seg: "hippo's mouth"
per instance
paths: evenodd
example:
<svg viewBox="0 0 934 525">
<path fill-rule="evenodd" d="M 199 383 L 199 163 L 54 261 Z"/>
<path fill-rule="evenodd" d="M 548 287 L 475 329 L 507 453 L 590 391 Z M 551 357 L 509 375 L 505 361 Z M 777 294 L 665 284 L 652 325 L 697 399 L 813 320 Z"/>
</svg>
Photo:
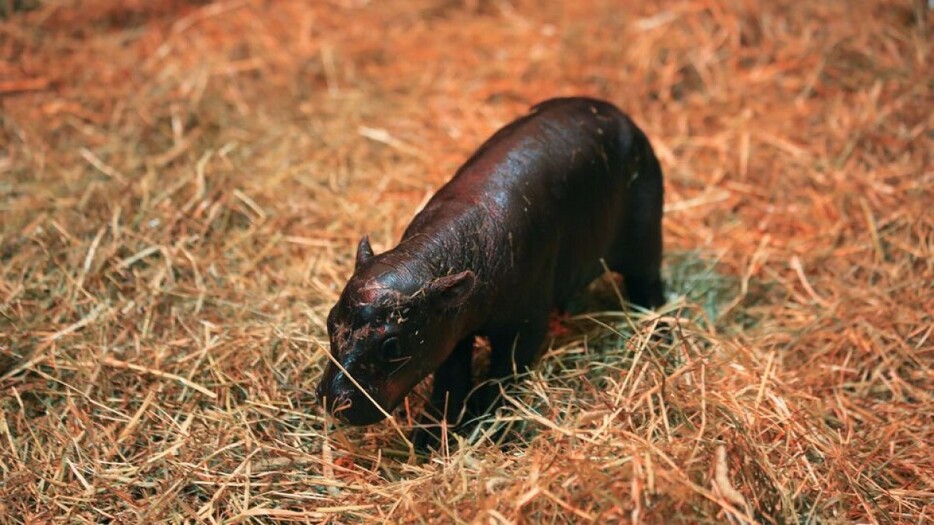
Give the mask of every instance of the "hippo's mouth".
<svg viewBox="0 0 934 525">
<path fill-rule="evenodd" d="M 327 411 L 340 421 L 357 426 L 363 426 L 373 424 L 382 420 L 398 406 L 419 381 L 416 377 L 408 381 L 401 378 L 375 385 L 362 381 L 356 381 L 366 389 L 366 393 L 360 389 L 341 371 L 329 365 L 316 391 L 317 398 L 325 407 Z"/>
<path fill-rule="evenodd" d="M 335 373 L 326 373 L 317 390 L 318 400 L 325 406 L 326 410 L 340 421 L 357 426 L 363 426 L 373 424 L 385 419 L 387 413 L 394 409 L 401 400 L 390 400 L 385 394 L 384 389 L 372 387 L 362 383 L 367 392 L 361 390 L 340 371 Z"/>
<path fill-rule="evenodd" d="M 354 391 L 343 395 L 338 395 L 332 403 L 327 399 L 328 409 L 331 414 L 341 421 L 356 426 L 363 426 L 376 423 L 384 419 L 391 409 L 382 406 L 378 406 L 374 403 L 375 397 L 366 395 L 358 389 L 354 389 Z"/>
</svg>

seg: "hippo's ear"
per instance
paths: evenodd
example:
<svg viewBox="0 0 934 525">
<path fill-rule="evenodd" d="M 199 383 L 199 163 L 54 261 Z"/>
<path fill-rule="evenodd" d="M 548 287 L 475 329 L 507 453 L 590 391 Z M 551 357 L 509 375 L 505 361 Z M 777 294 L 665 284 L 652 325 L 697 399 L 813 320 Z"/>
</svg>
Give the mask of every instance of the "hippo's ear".
<svg viewBox="0 0 934 525">
<path fill-rule="evenodd" d="M 440 311 L 445 311 L 459 307 L 465 303 L 469 298 L 474 288 L 476 281 L 475 274 L 470 270 L 466 270 L 455 274 L 437 278 L 430 282 L 426 288 L 426 295 L 433 306 Z"/>
<path fill-rule="evenodd" d="M 359 268 L 367 260 L 374 255 L 372 248 L 369 242 L 368 235 L 364 235 L 361 239 L 358 244 L 355 263 L 355 269 Z"/>
</svg>

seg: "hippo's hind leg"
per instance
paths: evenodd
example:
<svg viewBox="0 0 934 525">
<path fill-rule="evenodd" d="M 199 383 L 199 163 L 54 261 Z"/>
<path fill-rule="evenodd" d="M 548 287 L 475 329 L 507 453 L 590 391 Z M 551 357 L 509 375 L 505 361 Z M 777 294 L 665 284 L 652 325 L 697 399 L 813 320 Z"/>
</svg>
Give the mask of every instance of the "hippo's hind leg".
<svg viewBox="0 0 934 525">
<path fill-rule="evenodd" d="M 435 372 L 431 397 L 420 419 L 421 426 L 412 434 L 413 442 L 418 448 L 423 450 L 429 447 L 436 448 L 440 442 L 442 433 L 439 423 L 453 427 L 459 424 L 467 396 L 472 386 L 472 360 L 474 345 L 474 336 L 470 335 L 459 342 L 452 353 Z"/>
<path fill-rule="evenodd" d="M 627 207 L 620 238 L 607 261 L 610 269 L 622 273 L 629 302 L 644 308 L 655 308 L 665 303 L 664 286 L 660 273 L 662 250 L 663 183 L 661 168 L 644 135 L 636 132 L 631 154 L 637 156 L 631 164 L 633 172 L 625 175 L 629 182 Z"/>
</svg>

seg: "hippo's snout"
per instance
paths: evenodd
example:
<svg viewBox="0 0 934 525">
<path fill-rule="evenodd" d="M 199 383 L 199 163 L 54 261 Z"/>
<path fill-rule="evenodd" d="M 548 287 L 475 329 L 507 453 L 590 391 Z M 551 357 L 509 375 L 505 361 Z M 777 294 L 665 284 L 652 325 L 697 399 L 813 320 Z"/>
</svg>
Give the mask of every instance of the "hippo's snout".
<svg viewBox="0 0 934 525">
<path fill-rule="evenodd" d="M 365 393 L 356 387 L 346 376 L 343 372 L 330 365 L 324 375 L 316 390 L 316 394 L 319 401 L 330 414 L 342 421 L 351 425 L 362 426 L 372 424 L 380 421 L 385 418 L 384 411 L 373 402 L 380 398 L 372 392 Z"/>
</svg>

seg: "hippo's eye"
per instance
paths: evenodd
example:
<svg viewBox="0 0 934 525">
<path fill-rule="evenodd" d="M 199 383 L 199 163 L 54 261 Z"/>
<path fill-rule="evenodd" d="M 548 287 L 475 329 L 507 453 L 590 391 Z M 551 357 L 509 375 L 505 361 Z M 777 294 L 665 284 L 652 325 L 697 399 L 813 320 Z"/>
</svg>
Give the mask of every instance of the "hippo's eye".
<svg viewBox="0 0 934 525">
<path fill-rule="evenodd" d="M 389 337 L 382 342 L 381 346 L 381 350 L 383 357 L 389 360 L 398 359 L 404 357 L 402 350 L 396 337 Z"/>
</svg>

